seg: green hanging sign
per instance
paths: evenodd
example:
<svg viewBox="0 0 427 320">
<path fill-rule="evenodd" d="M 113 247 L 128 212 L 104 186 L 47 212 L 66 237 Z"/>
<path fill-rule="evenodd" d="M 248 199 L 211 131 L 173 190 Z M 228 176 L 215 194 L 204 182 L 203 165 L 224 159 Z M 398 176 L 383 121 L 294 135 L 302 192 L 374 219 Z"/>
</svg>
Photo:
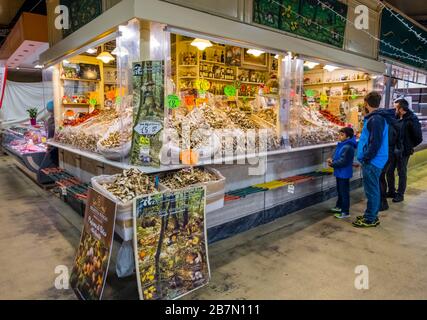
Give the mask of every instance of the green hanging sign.
<svg viewBox="0 0 427 320">
<path fill-rule="evenodd" d="M 181 101 L 180 99 L 177 95 L 173 94 L 172 94 L 167 96 L 167 105 L 169 109 L 175 109 L 181 106 Z"/>
<path fill-rule="evenodd" d="M 233 86 L 232 85 L 229 85 L 225 86 L 224 90 L 224 94 L 228 97 L 235 97 L 237 93 L 237 89 Z"/>
</svg>

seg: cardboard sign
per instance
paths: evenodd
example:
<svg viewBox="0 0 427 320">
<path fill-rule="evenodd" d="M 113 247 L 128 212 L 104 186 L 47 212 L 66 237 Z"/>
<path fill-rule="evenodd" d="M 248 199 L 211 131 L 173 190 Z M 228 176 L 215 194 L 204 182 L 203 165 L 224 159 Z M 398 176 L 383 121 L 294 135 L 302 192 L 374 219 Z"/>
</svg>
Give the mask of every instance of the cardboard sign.
<svg viewBox="0 0 427 320">
<path fill-rule="evenodd" d="M 206 187 L 191 187 L 184 189 L 143 196 L 134 200 L 134 245 L 139 294 L 140 298 L 144 300 L 164 300 L 177 299 L 209 283 L 210 277 L 205 219 L 206 197 Z"/>
<path fill-rule="evenodd" d="M 172 95 L 168 95 L 167 100 L 167 105 L 169 109 L 175 109 L 181 106 L 181 101 L 177 95 L 171 94 Z"/>
<path fill-rule="evenodd" d="M 86 300 L 101 300 L 107 276 L 112 247 L 116 215 L 116 205 L 114 202 L 92 189 L 89 189 L 88 200 L 85 214 L 83 231 L 72 271 L 70 277 L 70 284 L 79 299 Z"/>
</svg>

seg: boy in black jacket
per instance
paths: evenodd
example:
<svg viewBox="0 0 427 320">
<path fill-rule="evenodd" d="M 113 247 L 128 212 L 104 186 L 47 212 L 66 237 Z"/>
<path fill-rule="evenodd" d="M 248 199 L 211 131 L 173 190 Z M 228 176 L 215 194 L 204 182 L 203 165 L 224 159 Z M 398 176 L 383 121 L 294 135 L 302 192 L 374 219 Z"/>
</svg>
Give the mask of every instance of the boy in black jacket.
<svg viewBox="0 0 427 320">
<path fill-rule="evenodd" d="M 422 132 L 420 123 L 417 117 L 409 108 L 408 100 L 400 99 L 393 102 L 396 109 L 396 116 L 399 121 L 400 125 L 402 148 L 401 156 L 394 156 L 387 174 L 387 178 L 389 186 L 389 191 L 387 196 L 393 198 L 393 202 L 400 202 L 404 201 L 404 194 L 406 190 L 407 180 L 407 167 L 410 156 L 414 153 L 414 148 L 420 144 L 423 140 Z M 399 181 L 397 193 L 395 187 L 395 172 L 397 166 Z"/>
</svg>

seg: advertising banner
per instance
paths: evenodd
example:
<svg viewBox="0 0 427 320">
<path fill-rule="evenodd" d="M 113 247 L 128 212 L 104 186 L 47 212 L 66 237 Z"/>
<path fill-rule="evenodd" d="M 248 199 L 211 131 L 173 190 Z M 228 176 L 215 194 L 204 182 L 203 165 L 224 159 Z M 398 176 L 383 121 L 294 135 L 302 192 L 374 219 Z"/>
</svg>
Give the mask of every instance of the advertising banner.
<svg viewBox="0 0 427 320">
<path fill-rule="evenodd" d="M 93 189 L 89 189 L 88 200 L 85 214 L 83 230 L 79 246 L 70 278 L 70 282 L 71 286 L 78 297 L 83 300 L 101 300 L 108 271 L 113 240 L 116 215 L 116 203 L 107 198 Z"/>
<path fill-rule="evenodd" d="M 139 294 L 142 300 L 169 300 L 179 298 L 207 284 L 210 278 L 205 218 L 206 196 L 206 187 L 193 187 L 174 191 L 168 191 L 138 198 L 134 202 L 134 245 Z"/>
</svg>

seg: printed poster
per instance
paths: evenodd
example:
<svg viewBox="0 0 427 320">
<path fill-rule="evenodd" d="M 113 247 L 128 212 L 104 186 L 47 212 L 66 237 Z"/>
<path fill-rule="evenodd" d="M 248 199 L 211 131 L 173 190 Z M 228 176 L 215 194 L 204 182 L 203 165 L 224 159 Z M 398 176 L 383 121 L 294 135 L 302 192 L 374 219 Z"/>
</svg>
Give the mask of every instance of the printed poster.
<svg viewBox="0 0 427 320">
<path fill-rule="evenodd" d="M 113 240 L 116 215 L 116 203 L 92 189 L 89 189 L 88 200 L 85 214 L 83 230 L 79 246 L 70 278 L 70 284 L 79 299 L 86 300 L 101 300 L 108 271 Z"/>
<path fill-rule="evenodd" d="M 132 165 L 160 167 L 160 152 L 162 147 L 161 136 L 163 131 L 165 98 L 164 95 L 164 61 L 144 61 L 133 64 L 133 79 L 134 93 L 133 102 L 136 109 L 134 113 L 135 114 L 132 144 L 131 161 Z M 146 130 L 149 126 L 150 130 Z"/>
<path fill-rule="evenodd" d="M 210 277 L 210 270 L 208 256 L 205 216 L 206 200 L 206 187 L 193 187 L 174 191 L 168 191 L 138 198 L 134 202 L 134 244 L 137 275 L 140 299 L 147 300 L 168 300 L 177 299 L 209 283 Z"/>
</svg>

